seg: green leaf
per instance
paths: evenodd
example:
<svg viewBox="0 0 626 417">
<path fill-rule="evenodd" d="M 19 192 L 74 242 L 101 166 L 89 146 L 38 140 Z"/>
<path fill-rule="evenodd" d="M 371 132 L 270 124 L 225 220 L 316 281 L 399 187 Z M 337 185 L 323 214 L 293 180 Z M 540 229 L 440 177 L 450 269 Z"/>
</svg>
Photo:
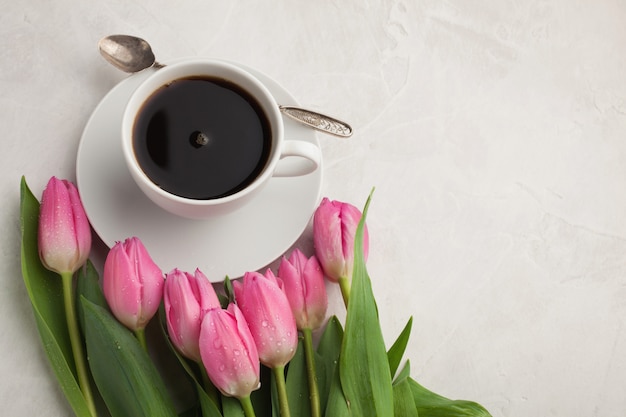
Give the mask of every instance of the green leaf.
<svg viewBox="0 0 626 417">
<path fill-rule="evenodd" d="M 309 393 L 307 379 L 307 374 L 303 340 L 300 339 L 294 356 L 289 363 L 287 371 L 286 382 L 287 395 L 290 411 L 292 416 L 305 417 L 309 417 L 311 413 L 309 398 Z"/>
<path fill-rule="evenodd" d="M 59 384 L 63 392 L 77 417 L 91 416 L 87 403 L 82 394 L 77 380 L 69 336 L 65 319 L 63 299 L 62 282 L 60 276 L 46 269 L 42 264 L 39 257 L 37 239 L 38 229 L 39 203 L 29 188 L 24 177 L 22 176 L 20 190 L 20 218 L 22 239 L 21 244 L 21 261 L 23 278 L 33 310 L 37 326 L 44 349 Z"/>
<path fill-rule="evenodd" d="M 232 397 L 228 397 L 224 396 L 223 399 L 222 404 L 224 417 L 245 417 L 244 411 L 238 399 Z"/>
<path fill-rule="evenodd" d="M 198 407 L 194 406 L 194 407 L 179 413 L 178 417 L 200 417 L 201 415 L 199 409 L 198 411 Z"/>
<path fill-rule="evenodd" d="M 203 417 L 222 417 L 222 413 L 220 411 L 218 406 L 210 396 L 206 392 L 203 386 L 197 379 L 194 375 L 192 378 L 198 399 L 198 406 L 200 410 L 200 415 Z M 176 356 L 182 361 L 181 365 L 184 361 L 185 365 L 184 367 L 187 372 L 191 372 L 191 376 L 193 372 L 184 358 L 175 352 Z"/>
<path fill-rule="evenodd" d="M 410 363 L 408 360 L 405 365 L 399 373 L 393 385 L 394 407 L 394 417 L 416 417 L 419 415 L 412 392 L 410 380 Z"/>
<path fill-rule="evenodd" d="M 81 296 L 85 327 L 85 336 L 90 367 L 95 381 L 112 417 L 173 417 L 178 415 L 167 393 L 166 388 L 150 358 L 130 331 L 114 319 L 107 310 Z"/>
<path fill-rule="evenodd" d="M 317 351 L 320 355 L 331 360 L 336 361 L 339 357 L 341 350 L 341 345 L 343 340 L 344 332 L 340 320 L 334 315 L 329 318 L 322 334 L 320 337 L 318 344 Z"/>
<path fill-rule="evenodd" d="M 413 397 L 417 409 L 420 417 L 491 417 L 490 413 L 482 406 L 475 402 L 463 400 L 451 400 L 430 391 L 422 386 L 411 378 L 407 378 Z"/>
<path fill-rule="evenodd" d="M 405 326 L 403 330 L 389 350 L 387 354 L 390 369 L 390 373 L 393 377 L 395 375 L 399 366 L 407 346 L 411 331 L 412 323 L 413 318 L 411 317 Z"/>
<path fill-rule="evenodd" d="M 170 350 L 175 356 L 180 364 L 194 384 L 198 398 L 199 406 L 202 413 L 202 417 L 222 417 L 222 414 L 219 409 L 219 404 L 210 397 L 205 390 L 201 381 L 197 376 L 196 372 L 192 368 L 188 360 L 179 353 L 172 343 L 167 331 L 166 316 L 163 304 L 160 305 L 158 316 L 161 332 Z"/>
<path fill-rule="evenodd" d="M 413 398 L 410 384 L 408 378 L 402 378 L 402 380 L 393 386 L 394 410 L 394 417 L 418 417 L 419 414 Z"/>
<path fill-rule="evenodd" d="M 226 276 L 223 283 L 223 287 L 225 295 L 227 302 L 221 306 L 226 309 L 230 303 L 235 303 L 235 295 L 231 280 L 230 280 L 229 276 Z"/>
<path fill-rule="evenodd" d="M 318 373 L 318 385 L 320 396 L 321 409 L 323 414 L 327 404 L 331 387 L 333 383 L 340 354 L 343 337 L 343 330 L 340 320 L 335 316 L 329 317 L 329 319 L 318 343 L 317 352 L 318 355 L 316 359 L 318 367 L 324 367 L 324 374 Z"/>
<path fill-rule="evenodd" d="M 363 254 L 363 231 L 368 208 L 371 200 L 371 194 L 365 206 L 361 220 L 356 231 L 354 265 L 350 295 L 347 311 L 345 330 L 339 363 L 340 380 L 344 395 L 350 406 L 352 414 L 356 416 L 374 415 L 379 416 L 392 416 L 394 407 L 391 377 L 387 354 L 377 312 L 377 308 Z"/>
<path fill-rule="evenodd" d="M 198 381 L 194 379 L 196 389 L 199 399 L 200 406 L 202 413 L 202 417 L 223 417 L 218 407 L 214 402 L 207 394 L 203 387 Z"/>
<path fill-rule="evenodd" d="M 324 413 L 324 416 L 329 417 L 349 417 L 353 416 L 347 402 L 346 398 L 343 393 L 339 373 L 339 366 L 336 366 L 330 384 L 328 396 Z M 358 415 L 354 414 L 355 417 L 361 417 Z"/>
<path fill-rule="evenodd" d="M 399 373 L 395 381 L 394 380 L 394 385 L 401 383 L 404 379 L 410 378 L 410 361 L 407 361 L 405 365 Z"/>
<path fill-rule="evenodd" d="M 80 303 L 80 297 L 82 296 L 95 304 L 100 306 L 108 310 L 108 305 L 99 284 L 99 275 L 95 268 L 90 260 L 88 260 L 85 266 L 78 271 L 76 287 L 76 300 L 77 314 L 81 330 L 85 334 L 84 312 Z"/>
</svg>

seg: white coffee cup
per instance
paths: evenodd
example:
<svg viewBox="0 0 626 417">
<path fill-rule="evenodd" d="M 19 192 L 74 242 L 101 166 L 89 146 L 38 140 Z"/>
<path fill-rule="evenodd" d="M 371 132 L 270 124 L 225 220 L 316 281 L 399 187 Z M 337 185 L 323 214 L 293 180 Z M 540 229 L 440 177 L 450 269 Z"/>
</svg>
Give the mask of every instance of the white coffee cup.
<svg viewBox="0 0 626 417">
<path fill-rule="evenodd" d="M 122 126 L 122 148 L 126 164 L 134 180 L 146 196 L 163 209 L 183 217 L 200 219 L 232 212 L 256 196 L 272 177 L 305 175 L 316 170 L 321 163 L 321 150 L 316 144 L 291 138 L 285 139 L 283 121 L 278 104 L 266 86 L 250 73 L 235 64 L 215 59 L 194 58 L 177 62 L 154 71 L 132 94 L 123 113 Z M 278 169 L 280 160 L 288 156 L 299 157 L 285 165 L 288 169 Z"/>
</svg>

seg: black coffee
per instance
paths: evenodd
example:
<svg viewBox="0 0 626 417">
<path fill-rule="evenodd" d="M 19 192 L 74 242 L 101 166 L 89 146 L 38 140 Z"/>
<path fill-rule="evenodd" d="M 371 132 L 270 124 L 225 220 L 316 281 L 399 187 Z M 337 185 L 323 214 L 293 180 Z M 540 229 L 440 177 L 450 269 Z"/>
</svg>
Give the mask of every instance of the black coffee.
<svg viewBox="0 0 626 417">
<path fill-rule="evenodd" d="M 140 109 L 134 125 L 133 138 L 134 151 L 139 164 L 148 177 L 161 188 L 175 195 L 193 199 L 212 199 L 234 194 L 249 185 L 262 171 L 269 157 L 271 146 L 271 131 L 269 121 L 256 100 L 238 86 L 218 78 L 183 78 L 175 81 L 155 92 Z"/>
</svg>

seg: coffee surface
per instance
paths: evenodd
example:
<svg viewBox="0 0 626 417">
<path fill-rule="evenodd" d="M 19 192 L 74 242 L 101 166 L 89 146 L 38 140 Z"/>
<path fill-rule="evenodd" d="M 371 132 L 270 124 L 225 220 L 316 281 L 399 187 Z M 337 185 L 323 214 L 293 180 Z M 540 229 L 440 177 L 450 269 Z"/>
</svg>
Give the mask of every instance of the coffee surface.
<svg viewBox="0 0 626 417">
<path fill-rule="evenodd" d="M 236 85 L 217 78 L 186 78 L 177 80 L 159 89 L 146 102 L 140 110 L 135 122 L 133 134 L 133 146 L 138 163 L 146 174 L 156 185 L 173 194 L 192 199 L 213 199 L 233 194 L 245 188 L 261 173 L 269 157 L 271 146 L 271 128 L 266 116 L 253 97 Z"/>
</svg>

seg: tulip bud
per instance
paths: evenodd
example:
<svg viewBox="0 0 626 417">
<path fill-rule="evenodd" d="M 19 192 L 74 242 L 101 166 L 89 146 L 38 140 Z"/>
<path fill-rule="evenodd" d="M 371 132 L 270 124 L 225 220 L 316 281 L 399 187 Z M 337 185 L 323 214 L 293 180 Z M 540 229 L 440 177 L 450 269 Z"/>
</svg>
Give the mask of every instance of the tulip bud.
<svg viewBox="0 0 626 417">
<path fill-rule="evenodd" d="M 287 364 L 295 354 L 298 341 L 296 323 L 290 305 L 282 288 L 282 284 L 268 268 L 265 275 L 255 272 L 247 272 L 243 278 L 243 282 L 234 281 L 233 286 L 236 301 L 248 323 L 251 332 L 257 347 L 261 363 L 271 368 L 281 367 Z"/>
<path fill-rule="evenodd" d="M 109 252 L 105 261 L 103 275 L 103 292 L 112 312 L 119 321 L 127 327 L 135 332 L 144 328 L 157 311 L 162 298 L 164 281 L 162 272 L 149 255 L 141 241 L 136 236 L 121 242 L 117 242 Z"/>
<path fill-rule="evenodd" d="M 42 195 L 40 210 L 38 232 L 38 247 L 41 260 L 46 268 L 58 273 L 72 273 L 79 269 L 87 260 L 91 246 L 91 235 L 90 226 L 76 187 L 71 182 L 51 177 Z"/>
<path fill-rule="evenodd" d="M 202 320 L 199 343 L 202 361 L 211 382 L 223 395 L 239 398 L 245 398 L 260 385 L 260 364 L 256 346 L 245 319 L 239 308 L 234 304 L 230 304 L 226 310 L 219 308 L 209 310 Z"/>
<path fill-rule="evenodd" d="M 315 256 L 308 258 L 299 250 L 295 249 L 289 258 L 283 257 L 278 270 L 278 275 L 282 281 L 284 290 L 295 318 L 298 329 L 308 329 L 315 330 L 321 326 L 325 318 L 328 302 L 323 273 L 320 264 Z"/>
<path fill-rule="evenodd" d="M 168 332 L 174 346 L 185 356 L 197 362 L 201 361 L 199 345 L 199 337 L 202 320 L 207 311 L 214 308 L 220 308 L 220 304 L 214 289 L 212 285 L 204 274 L 198 269 L 192 274 L 175 269 L 166 275 L 164 290 L 164 302 Z"/>
<path fill-rule="evenodd" d="M 337 201 L 331 201 L 325 197 L 314 213 L 313 228 L 314 244 L 317 257 L 327 277 L 334 282 L 344 279 L 351 279 L 354 261 L 354 242 L 357 228 L 362 214 L 357 208 L 350 204 Z M 363 232 L 363 251 L 364 259 L 367 259 L 369 243 L 367 227 L 365 226 Z"/>
</svg>

